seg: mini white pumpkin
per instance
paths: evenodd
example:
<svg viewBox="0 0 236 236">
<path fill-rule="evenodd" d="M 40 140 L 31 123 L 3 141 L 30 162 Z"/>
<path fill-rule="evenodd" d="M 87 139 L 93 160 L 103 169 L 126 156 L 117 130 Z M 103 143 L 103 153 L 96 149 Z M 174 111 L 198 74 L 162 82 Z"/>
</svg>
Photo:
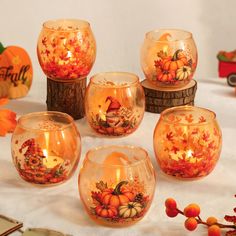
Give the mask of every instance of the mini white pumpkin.
<svg viewBox="0 0 236 236">
<path fill-rule="evenodd" d="M 143 206 L 138 202 L 131 202 L 127 203 L 119 207 L 119 215 L 124 218 L 131 218 L 137 215 L 143 210 Z"/>
<path fill-rule="evenodd" d="M 26 96 L 26 93 L 27 95 L 29 89 L 28 88 L 26 85 L 22 84 L 20 84 L 16 86 L 13 85 L 15 84 L 12 84 L 9 90 L 9 98 L 13 99 L 22 97 Z"/>
<path fill-rule="evenodd" d="M 182 80 L 188 79 L 188 78 L 191 74 L 192 70 L 191 72 L 191 67 L 187 66 L 182 66 L 184 67 L 179 68 L 176 73 L 176 78 L 181 81 Z"/>
</svg>

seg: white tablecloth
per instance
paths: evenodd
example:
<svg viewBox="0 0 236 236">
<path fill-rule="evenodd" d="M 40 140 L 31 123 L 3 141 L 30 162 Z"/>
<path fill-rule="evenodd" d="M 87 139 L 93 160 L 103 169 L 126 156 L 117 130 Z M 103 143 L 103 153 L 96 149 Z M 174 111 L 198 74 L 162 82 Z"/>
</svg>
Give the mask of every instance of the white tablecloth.
<svg viewBox="0 0 236 236">
<path fill-rule="evenodd" d="M 0 214 L 4 214 L 24 222 L 24 227 L 46 227 L 54 229 L 77 236 L 84 235 L 127 235 L 163 235 L 167 236 L 202 235 L 208 235 L 206 230 L 202 225 L 194 232 L 188 232 L 184 228 L 184 217 L 180 216 L 173 219 L 168 218 L 165 214 L 164 200 L 168 197 L 172 197 L 176 199 L 181 209 L 192 201 L 200 204 L 202 218 L 213 215 L 223 221 L 224 213 L 233 213 L 232 210 L 236 205 L 236 199 L 233 197 L 236 191 L 236 95 L 233 88 L 227 86 L 224 79 L 213 78 L 199 80 L 195 103 L 198 106 L 205 107 L 215 111 L 223 133 L 223 146 L 220 159 L 215 169 L 209 176 L 197 181 L 179 181 L 167 178 L 161 172 L 156 162 L 153 150 L 153 133 L 155 125 L 159 118 L 159 114 L 146 113 L 141 125 L 136 132 L 127 137 L 114 139 L 97 137 L 96 135 L 88 126 L 85 119 L 80 120 L 76 122 L 82 138 L 82 153 L 79 166 L 71 179 L 65 183 L 54 187 L 35 187 L 22 180 L 18 175 L 12 161 L 10 147 L 11 134 L 4 138 L 0 138 Z M 153 164 L 157 172 L 157 183 L 155 196 L 151 207 L 145 218 L 135 225 L 127 228 L 122 228 L 116 229 L 100 226 L 91 221 L 85 212 L 79 197 L 77 180 L 81 164 L 88 149 L 92 147 L 106 144 L 131 144 L 141 146 L 148 151 L 152 159 Z M 27 97 L 22 99 L 11 101 L 8 107 L 15 111 L 19 116 L 30 112 L 46 110 L 45 98 L 46 96 L 46 80 L 39 79 L 34 81 L 34 85 Z"/>
</svg>

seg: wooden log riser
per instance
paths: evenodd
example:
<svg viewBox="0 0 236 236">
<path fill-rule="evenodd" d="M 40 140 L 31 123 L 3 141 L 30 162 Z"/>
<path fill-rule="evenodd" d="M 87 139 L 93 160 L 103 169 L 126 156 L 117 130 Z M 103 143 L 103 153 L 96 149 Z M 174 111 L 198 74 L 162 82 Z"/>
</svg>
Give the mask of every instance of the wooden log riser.
<svg viewBox="0 0 236 236">
<path fill-rule="evenodd" d="M 84 102 L 86 86 L 87 79 L 86 78 L 79 79 L 72 81 L 65 82 L 63 81 L 57 81 L 47 78 L 47 101 L 46 99 L 47 106 L 47 110 L 50 111 L 57 111 L 66 113 L 72 116 L 75 120 L 83 118 L 85 114 L 84 106 Z"/>
<path fill-rule="evenodd" d="M 182 88 L 163 88 L 157 87 L 152 84 L 147 80 L 142 81 L 142 83 L 144 90 L 145 94 L 146 106 L 146 111 L 152 112 L 155 113 L 160 113 L 165 109 L 177 106 L 188 105 L 194 105 L 194 102 L 195 94 L 197 90 L 197 84 L 195 80 L 191 81 L 189 84 Z"/>
</svg>

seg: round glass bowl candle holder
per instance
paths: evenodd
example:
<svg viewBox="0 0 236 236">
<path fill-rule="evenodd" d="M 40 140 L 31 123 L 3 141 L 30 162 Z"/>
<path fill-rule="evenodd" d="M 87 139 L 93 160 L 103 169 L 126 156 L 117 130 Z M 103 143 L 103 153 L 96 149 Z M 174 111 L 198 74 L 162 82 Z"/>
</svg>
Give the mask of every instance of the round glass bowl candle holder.
<svg viewBox="0 0 236 236">
<path fill-rule="evenodd" d="M 37 51 L 39 62 L 45 74 L 51 79 L 70 80 L 86 77 L 89 73 L 92 67 L 95 60 L 96 54 L 96 46 L 95 39 L 91 30 L 89 23 L 83 20 L 71 19 L 60 19 L 58 20 L 52 20 L 48 21 L 43 24 L 43 28 L 41 32 L 38 40 Z"/>
<path fill-rule="evenodd" d="M 219 158 L 221 150 L 222 140 L 222 136 L 220 128 L 217 122 L 215 113 L 209 110 L 202 108 L 190 106 L 181 106 L 168 109 L 162 112 L 154 132 L 154 149 L 157 160 L 162 171 L 168 175 L 183 179 L 194 179 L 206 176 L 213 170 Z"/>
<path fill-rule="evenodd" d="M 80 197 L 88 214 L 96 223 L 113 227 L 122 226 L 127 226 L 133 224 L 142 219 L 150 207 L 153 197 L 155 189 L 155 173 L 147 152 L 142 148 L 130 146 L 107 146 L 96 148 L 87 152 L 82 168 L 79 175 L 79 187 Z"/>
<path fill-rule="evenodd" d="M 85 110 L 87 119 L 90 125 L 97 133 L 112 136 L 122 136 L 127 135 L 135 131 L 138 127 L 143 117 L 145 108 L 145 98 L 143 89 L 139 81 L 139 78 L 134 74 L 123 72 L 107 72 L 98 74 L 92 77 L 86 91 L 85 100 Z"/>
<path fill-rule="evenodd" d="M 47 100 L 48 110 L 53 110 L 65 112 L 77 119 L 84 117 L 84 97 L 86 85 L 86 78 L 90 71 L 94 63 L 96 55 L 96 42 L 89 23 L 83 20 L 69 19 L 61 19 L 59 20 L 53 20 L 45 22 L 44 24 L 38 40 L 37 49 L 38 58 L 42 69 L 47 77 Z"/>
<path fill-rule="evenodd" d="M 145 39 L 141 51 L 141 63 L 143 71 L 147 79 L 152 83 L 159 87 L 182 87 L 189 83 L 193 76 L 197 66 L 197 51 L 195 43 L 191 33 L 186 31 L 181 30 L 169 29 L 159 29 L 161 30 L 156 30 L 146 33 Z"/>
<path fill-rule="evenodd" d="M 75 125 L 72 117 L 64 113 L 56 112 L 37 112 L 35 113 L 31 113 L 23 116 L 19 119 L 15 130 L 12 137 L 12 141 L 11 145 L 13 161 L 18 172 L 21 177 L 28 182 L 35 184 L 48 185 L 52 185 L 64 182 L 72 176 L 78 164 L 80 156 L 81 146 L 80 136 Z"/>
</svg>

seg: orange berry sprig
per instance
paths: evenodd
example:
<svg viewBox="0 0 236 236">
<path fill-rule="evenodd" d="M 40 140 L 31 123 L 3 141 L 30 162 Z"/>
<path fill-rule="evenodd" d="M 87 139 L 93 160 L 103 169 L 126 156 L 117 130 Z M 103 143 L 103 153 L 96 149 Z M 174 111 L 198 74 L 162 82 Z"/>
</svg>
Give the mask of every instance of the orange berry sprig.
<svg viewBox="0 0 236 236">
<path fill-rule="evenodd" d="M 172 218 L 177 216 L 179 213 L 187 218 L 185 221 L 184 225 L 186 229 L 190 231 L 194 231 L 197 227 L 200 224 L 204 225 L 208 227 L 208 236 L 221 236 L 221 229 L 225 228 L 229 229 L 231 229 L 226 232 L 225 236 L 236 236 L 236 216 L 231 216 L 227 215 L 224 217 L 226 221 L 233 223 L 228 225 L 219 223 L 216 218 L 212 216 L 210 217 L 205 221 L 202 220 L 200 216 L 200 208 L 197 204 L 193 203 L 185 207 L 183 211 L 179 209 L 178 209 L 176 201 L 172 198 L 168 198 L 165 202 L 166 212 L 167 216 Z M 234 212 L 236 213 L 236 208 L 234 208 Z"/>
</svg>

